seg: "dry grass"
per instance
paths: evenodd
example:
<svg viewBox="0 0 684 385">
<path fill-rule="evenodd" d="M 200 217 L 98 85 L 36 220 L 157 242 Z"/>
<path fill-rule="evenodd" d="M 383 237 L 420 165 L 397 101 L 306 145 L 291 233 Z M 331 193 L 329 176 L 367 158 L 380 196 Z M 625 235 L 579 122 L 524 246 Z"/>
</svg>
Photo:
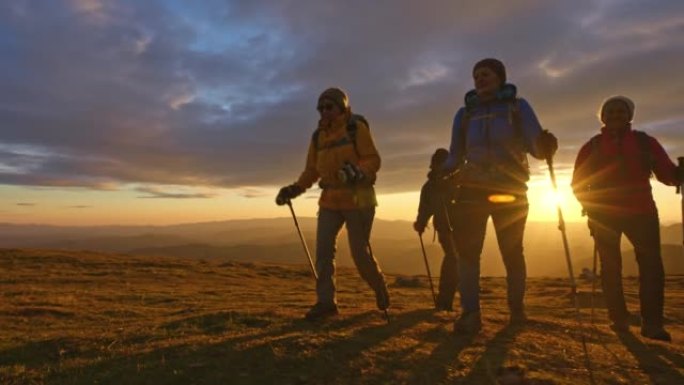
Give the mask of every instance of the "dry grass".
<svg viewBox="0 0 684 385">
<path fill-rule="evenodd" d="M 341 316 L 315 325 L 302 320 L 302 315 L 314 301 L 313 282 L 306 266 L 273 265 L 38 250 L 0 250 L 0 384 L 434 384 L 496 384 L 496 371 L 505 366 L 525 367 L 529 384 L 590 384 L 592 375 L 595 384 L 684 384 L 684 277 L 670 277 L 667 282 L 667 317 L 674 344 L 647 341 L 636 334 L 618 337 L 608 328 L 605 309 L 598 309 L 595 327 L 588 325 L 589 308 L 583 308 L 583 328 L 578 326 L 564 279 L 529 279 L 527 300 L 530 322 L 522 327 L 508 327 L 503 278 L 482 278 L 484 329 L 475 337 L 468 338 L 452 334 L 453 314 L 432 312 L 428 285 L 391 285 L 393 304 L 389 326 L 375 309 L 373 295 L 352 269 L 340 269 L 338 279 Z M 630 308 L 637 311 L 636 279 L 625 280 Z M 585 339 L 590 362 L 588 366 L 581 339 Z M 579 289 L 586 294 L 590 287 L 586 284 Z"/>
</svg>

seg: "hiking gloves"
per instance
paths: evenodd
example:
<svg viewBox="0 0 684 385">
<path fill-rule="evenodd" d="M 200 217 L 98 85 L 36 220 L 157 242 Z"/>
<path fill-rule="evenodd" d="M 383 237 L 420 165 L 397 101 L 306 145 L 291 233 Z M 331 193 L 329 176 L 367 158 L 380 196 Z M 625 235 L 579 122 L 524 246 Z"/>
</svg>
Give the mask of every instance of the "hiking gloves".
<svg viewBox="0 0 684 385">
<path fill-rule="evenodd" d="M 426 225 L 418 222 L 419 221 L 415 221 L 413 224 L 413 227 L 414 229 L 417 233 L 421 234 L 425 231 Z"/>
<path fill-rule="evenodd" d="M 276 198 L 276 205 L 283 205 L 289 202 L 290 200 L 295 198 L 304 192 L 303 188 L 296 184 L 292 184 L 281 188 Z"/>
<path fill-rule="evenodd" d="M 545 159 L 549 159 L 553 157 L 556 152 L 558 148 L 558 141 L 556 137 L 551 133 L 547 130 L 542 130 L 537 138 L 537 142 L 536 144 L 540 155 Z"/>
<path fill-rule="evenodd" d="M 338 179 L 344 183 L 349 184 L 354 184 L 361 181 L 366 177 L 359 167 L 348 162 L 345 162 L 344 166 L 338 171 Z"/>
</svg>

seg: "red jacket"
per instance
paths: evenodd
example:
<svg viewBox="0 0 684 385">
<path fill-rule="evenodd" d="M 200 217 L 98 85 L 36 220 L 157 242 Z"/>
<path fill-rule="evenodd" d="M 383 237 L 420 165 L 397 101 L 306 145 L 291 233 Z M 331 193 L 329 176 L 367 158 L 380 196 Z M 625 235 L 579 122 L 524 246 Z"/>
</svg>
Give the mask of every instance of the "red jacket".
<svg viewBox="0 0 684 385">
<path fill-rule="evenodd" d="M 655 138 L 633 130 L 628 126 L 623 129 L 612 132 L 603 127 L 601 133 L 583 145 L 577 156 L 572 179 L 572 188 L 577 198 L 588 213 L 600 213 L 621 216 L 628 216 L 638 214 L 653 214 L 657 212 L 650 185 L 651 171 L 659 181 L 667 185 L 674 186 L 678 184 L 677 167 L 669 158 L 664 149 Z"/>
</svg>

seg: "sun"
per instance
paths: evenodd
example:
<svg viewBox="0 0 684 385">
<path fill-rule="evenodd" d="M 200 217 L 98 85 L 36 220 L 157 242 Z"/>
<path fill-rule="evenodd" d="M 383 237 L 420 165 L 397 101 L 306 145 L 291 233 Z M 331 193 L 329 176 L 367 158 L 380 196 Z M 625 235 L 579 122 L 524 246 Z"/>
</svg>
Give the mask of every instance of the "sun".
<svg viewBox="0 0 684 385">
<path fill-rule="evenodd" d="M 581 221 L 581 207 L 574 197 L 569 183 L 569 179 L 558 179 L 558 191 L 554 190 L 548 177 L 545 179 L 540 179 L 530 182 L 528 193 L 528 200 L 530 204 L 530 220 L 541 221 L 558 221 L 558 214 L 557 210 L 559 205 L 563 213 L 563 216 L 566 221 Z"/>
</svg>

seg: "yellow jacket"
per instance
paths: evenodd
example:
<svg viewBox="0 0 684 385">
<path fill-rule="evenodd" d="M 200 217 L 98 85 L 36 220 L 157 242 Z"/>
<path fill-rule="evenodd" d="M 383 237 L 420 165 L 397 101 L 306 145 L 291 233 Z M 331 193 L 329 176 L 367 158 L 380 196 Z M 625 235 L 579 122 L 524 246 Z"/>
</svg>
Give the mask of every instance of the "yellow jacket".
<svg viewBox="0 0 684 385">
<path fill-rule="evenodd" d="M 343 115 L 328 125 L 324 125 L 319 122 L 319 132 L 316 143 L 310 141 L 305 168 L 296 183 L 305 190 L 310 187 L 320 179 L 319 184 L 323 190 L 319 200 L 319 207 L 335 210 L 346 210 L 370 207 L 377 205 L 373 185 L 376 179 L 376 174 L 380 167 L 381 161 L 367 125 L 360 120 L 356 120 L 356 150 L 347 133 L 347 123 L 350 118 L 350 113 Z M 338 179 L 338 171 L 343 167 L 345 162 L 357 165 L 365 175 L 364 180 L 352 186 L 346 184 Z"/>
</svg>

